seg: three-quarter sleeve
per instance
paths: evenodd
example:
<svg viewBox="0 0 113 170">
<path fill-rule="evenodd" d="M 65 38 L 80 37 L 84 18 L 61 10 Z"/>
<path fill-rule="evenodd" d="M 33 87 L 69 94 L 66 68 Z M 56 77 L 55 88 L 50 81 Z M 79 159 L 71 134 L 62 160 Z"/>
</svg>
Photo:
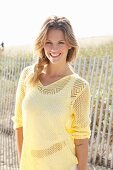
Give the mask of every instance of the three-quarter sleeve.
<svg viewBox="0 0 113 170">
<path fill-rule="evenodd" d="M 12 119 L 14 123 L 14 129 L 24 126 L 22 124 L 22 102 L 24 98 L 25 94 L 25 80 L 24 82 L 25 78 L 26 73 L 24 68 L 20 75 L 20 78 L 19 79 L 17 88 L 16 93 L 15 109 L 15 114 L 12 118 Z"/>
<path fill-rule="evenodd" d="M 76 84 L 75 87 L 73 88 L 75 88 L 72 92 L 72 97 L 71 95 L 72 100 L 71 104 L 71 108 L 70 123 L 70 127 L 68 128 L 68 132 L 71 134 L 73 139 L 81 139 L 90 138 L 91 133 L 90 126 L 90 95 L 91 97 L 90 92 L 89 84 L 87 83 L 86 83 L 82 85 L 82 83 L 78 85 L 80 86 L 78 88 Z"/>
</svg>

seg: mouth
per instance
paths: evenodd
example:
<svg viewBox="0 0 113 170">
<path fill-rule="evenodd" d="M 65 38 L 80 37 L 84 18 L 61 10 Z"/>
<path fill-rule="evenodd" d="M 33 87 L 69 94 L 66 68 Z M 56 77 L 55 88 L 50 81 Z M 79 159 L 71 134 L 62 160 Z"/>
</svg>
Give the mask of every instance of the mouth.
<svg viewBox="0 0 113 170">
<path fill-rule="evenodd" d="M 50 53 L 50 56 L 54 58 L 56 58 L 60 56 L 61 54 L 62 53 L 58 54 L 54 54 Z"/>
</svg>

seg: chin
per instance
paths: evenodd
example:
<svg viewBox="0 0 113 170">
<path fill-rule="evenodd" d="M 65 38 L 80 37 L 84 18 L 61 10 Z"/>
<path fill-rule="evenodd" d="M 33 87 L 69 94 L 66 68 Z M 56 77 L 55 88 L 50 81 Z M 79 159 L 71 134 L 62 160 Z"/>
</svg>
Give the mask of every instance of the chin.
<svg viewBox="0 0 113 170">
<path fill-rule="evenodd" d="M 54 61 L 49 61 L 53 64 L 60 64 L 60 62 Z"/>
<path fill-rule="evenodd" d="M 55 59 L 57 60 L 53 59 L 55 60 L 50 60 L 51 63 L 54 64 L 60 63 L 60 60 Z"/>
</svg>

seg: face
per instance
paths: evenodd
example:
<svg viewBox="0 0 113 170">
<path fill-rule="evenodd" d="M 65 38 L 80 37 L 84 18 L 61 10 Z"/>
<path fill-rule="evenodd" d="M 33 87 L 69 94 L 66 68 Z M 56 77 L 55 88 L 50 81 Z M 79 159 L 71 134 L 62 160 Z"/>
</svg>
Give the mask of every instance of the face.
<svg viewBox="0 0 113 170">
<path fill-rule="evenodd" d="M 48 32 L 46 40 L 44 46 L 44 50 L 46 55 L 50 62 L 54 64 L 59 63 L 65 62 L 66 64 L 66 59 L 68 51 L 70 48 L 70 47 L 67 43 L 65 39 L 65 37 L 63 31 L 59 30 L 51 29 L 53 30 L 51 30 Z"/>
</svg>

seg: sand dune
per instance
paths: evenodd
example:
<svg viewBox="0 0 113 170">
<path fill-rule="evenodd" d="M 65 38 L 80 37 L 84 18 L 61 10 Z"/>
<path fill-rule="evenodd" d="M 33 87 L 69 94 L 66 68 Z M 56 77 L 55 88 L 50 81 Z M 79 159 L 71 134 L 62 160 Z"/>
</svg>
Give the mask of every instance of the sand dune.
<svg viewBox="0 0 113 170">
<path fill-rule="evenodd" d="M 78 39 L 80 46 L 81 47 L 93 46 L 97 46 L 108 43 L 113 42 L 113 35 L 108 35 L 110 36 L 100 36 L 96 37 L 82 38 Z"/>
</svg>

